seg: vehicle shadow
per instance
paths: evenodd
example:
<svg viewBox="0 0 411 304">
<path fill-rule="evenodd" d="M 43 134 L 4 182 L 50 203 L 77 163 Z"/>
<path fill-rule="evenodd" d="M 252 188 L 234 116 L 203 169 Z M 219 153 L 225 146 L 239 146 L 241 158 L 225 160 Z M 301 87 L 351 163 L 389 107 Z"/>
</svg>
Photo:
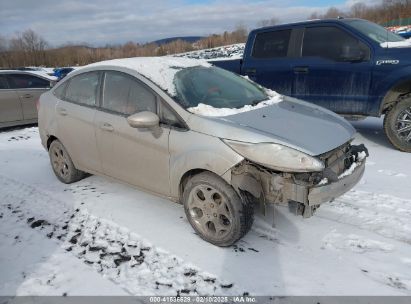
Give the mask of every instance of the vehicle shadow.
<svg viewBox="0 0 411 304">
<path fill-rule="evenodd" d="M 22 130 L 27 128 L 36 127 L 39 125 L 36 123 L 32 124 L 29 124 L 16 126 L 6 127 L 0 127 L 0 133 L 4 133 L 17 130 Z"/>
</svg>

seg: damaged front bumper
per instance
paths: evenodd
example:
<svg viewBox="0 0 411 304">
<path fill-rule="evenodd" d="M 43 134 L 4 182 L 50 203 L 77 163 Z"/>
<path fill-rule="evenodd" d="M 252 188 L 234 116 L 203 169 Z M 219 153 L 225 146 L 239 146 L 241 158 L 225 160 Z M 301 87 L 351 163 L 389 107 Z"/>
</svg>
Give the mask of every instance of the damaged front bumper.
<svg viewBox="0 0 411 304">
<path fill-rule="evenodd" d="M 326 169 L 322 172 L 298 174 L 273 172 L 261 167 L 250 163 L 244 164 L 236 168 L 232 172 L 232 185 L 239 190 L 247 191 L 260 200 L 261 204 L 271 203 L 287 205 L 293 213 L 307 217 L 312 216 L 316 209 L 323 203 L 332 201 L 352 189 L 361 179 L 365 170 L 366 157 L 368 156 L 368 151 L 363 145 L 357 146 L 352 146 L 348 144 L 329 153 L 325 156 L 328 162 Z"/>
</svg>

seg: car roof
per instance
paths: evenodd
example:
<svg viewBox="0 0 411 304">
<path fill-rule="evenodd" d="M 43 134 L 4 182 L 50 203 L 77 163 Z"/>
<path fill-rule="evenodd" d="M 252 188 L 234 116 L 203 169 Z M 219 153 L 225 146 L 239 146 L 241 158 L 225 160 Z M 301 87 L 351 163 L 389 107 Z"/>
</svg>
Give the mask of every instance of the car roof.
<svg viewBox="0 0 411 304">
<path fill-rule="evenodd" d="M 162 57 L 139 57 L 119 59 L 110 60 L 94 63 L 74 71 L 73 76 L 83 72 L 84 71 L 89 71 L 95 69 L 102 69 L 107 68 L 120 70 L 123 69 L 134 71 L 153 82 L 155 84 L 174 97 L 176 93 L 174 83 L 174 77 L 177 72 L 185 68 L 198 66 L 211 67 L 212 65 L 205 60 L 201 60 L 168 56 L 164 56 Z"/>
</svg>

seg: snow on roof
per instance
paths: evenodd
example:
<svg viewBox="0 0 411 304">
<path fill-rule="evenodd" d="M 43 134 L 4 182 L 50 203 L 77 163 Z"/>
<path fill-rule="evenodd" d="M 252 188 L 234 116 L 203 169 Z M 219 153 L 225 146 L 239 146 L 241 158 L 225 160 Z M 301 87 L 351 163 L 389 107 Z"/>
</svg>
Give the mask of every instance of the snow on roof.
<svg viewBox="0 0 411 304">
<path fill-rule="evenodd" d="M 118 67 L 122 67 L 134 70 L 151 81 L 156 84 L 162 89 L 168 92 L 170 95 L 175 96 L 176 92 L 175 87 L 173 82 L 175 74 L 180 70 L 184 68 L 197 66 L 212 67 L 209 63 L 204 60 L 200 60 L 184 58 L 180 58 L 164 56 L 165 57 L 139 57 L 120 59 L 109 60 L 91 64 L 85 67 L 111 66 Z"/>
</svg>

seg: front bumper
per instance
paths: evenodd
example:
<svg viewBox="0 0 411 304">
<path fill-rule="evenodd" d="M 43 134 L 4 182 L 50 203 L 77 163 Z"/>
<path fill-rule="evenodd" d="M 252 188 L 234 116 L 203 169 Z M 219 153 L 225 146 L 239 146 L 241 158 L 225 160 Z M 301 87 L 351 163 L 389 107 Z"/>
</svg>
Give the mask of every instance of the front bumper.
<svg viewBox="0 0 411 304">
<path fill-rule="evenodd" d="M 318 205 L 327 202 L 331 201 L 347 192 L 353 188 L 361 179 L 364 173 L 365 169 L 365 160 L 359 163 L 351 174 L 343 177 L 337 181 L 327 184 L 313 187 L 308 190 L 308 206 Z"/>
</svg>

